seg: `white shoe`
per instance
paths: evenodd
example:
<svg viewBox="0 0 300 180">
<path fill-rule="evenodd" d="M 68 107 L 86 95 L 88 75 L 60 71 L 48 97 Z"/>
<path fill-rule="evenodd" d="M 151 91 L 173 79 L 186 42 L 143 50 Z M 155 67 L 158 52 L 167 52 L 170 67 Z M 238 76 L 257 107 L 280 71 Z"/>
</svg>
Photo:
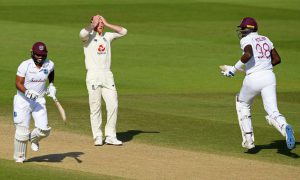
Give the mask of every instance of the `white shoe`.
<svg viewBox="0 0 300 180">
<path fill-rule="evenodd" d="M 23 163 L 25 159 L 26 158 L 18 158 L 14 160 L 16 161 L 14 162 L 19 163 Z"/>
<path fill-rule="evenodd" d="M 39 144 L 37 143 L 33 143 L 32 141 L 31 146 L 32 151 L 36 151 L 35 152 L 39 150 Z"/>
<path fill-rule="evenodd" d="M 115 137 L 106 137 L 105 142 L 106 144 L 110 145 L 114 145 L 118 146 L 122 145 L 122 141 L 119 140 Z"/>
<path fill-rule="evenodd" d="M 242 144 L 242 148 L 243 147 L 247 149 L 253 149 L 255 146 L 253 142 L 247 142 L 246 140 L 246 142 Z"/>
<path fill-rule="evenodd" d="M 103 145 L 103 141 L 102 137 L 96 137 L 95 140 L 94 145 L 97 146 L 102 146 Z"/>
<path fill-rule="evenodd" d="M 247 149 L 253 149 L 255 146 L 252 138 L 252 134 L 247 134 L 246 137 L 245 141 L 242 143 L 242 147 L 246 148 Z"/>
</svg>

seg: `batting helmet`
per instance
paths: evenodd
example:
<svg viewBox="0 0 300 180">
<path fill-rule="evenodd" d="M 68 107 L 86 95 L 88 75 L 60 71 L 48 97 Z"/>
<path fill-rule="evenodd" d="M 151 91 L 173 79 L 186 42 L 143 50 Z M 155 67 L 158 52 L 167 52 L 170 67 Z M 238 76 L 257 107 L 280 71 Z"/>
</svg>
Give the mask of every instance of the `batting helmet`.
<svg viewBox="0 0 300 180">
<path fill-rule="evenodd" d="M 47 52 L 48 54 L 47 48 L 45 44 L 46 43 L 41 42 L 37 42 L 35 43 L 34 43 L 32 47 L 31 56 L 35 63 L 35 64 L 40 65 L 42 65 L 47 57 Z M 41 56 L 41 58 L 36 58 L 40 56 Z"/>
<path fill-rule="evenodd" d="M 240 38 L 247 36 L 249 33 L 253 32 L 257 32 L 258 28 L 258 27 L 257 23 L 255 19 L 251 17 L 246 17 L 244 18 L 243 18 L 240 24 L 240 25 L 236 26 L 238 27 L 238 34 Z"/>
</svg>

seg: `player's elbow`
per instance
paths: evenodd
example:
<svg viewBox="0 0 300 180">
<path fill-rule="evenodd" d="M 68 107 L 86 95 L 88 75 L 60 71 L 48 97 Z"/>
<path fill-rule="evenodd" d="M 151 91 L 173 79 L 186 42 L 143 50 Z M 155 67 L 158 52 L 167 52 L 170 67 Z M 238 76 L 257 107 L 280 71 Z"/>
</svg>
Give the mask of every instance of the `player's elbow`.
<svg viewBox="0 0 300 180">
<path fill-rule="evenodd" d="M 251 53 L 247 52 L 246 53 L 245 52 L 241 58 L 241 61 L 244 63 L 246 63 L 251 59 L 252 55 Z"/>
<path fill-rule="evenodd" d="M 128 30 L 126 28 L 122 28 L 120 32 L 119 33 L 124 36 L 125 35 L 127 34 Z"/>
<path fill-rule="evenodd" d="M 86 41 L 89 37 L 89 32 L 87 30 L 83 29 L 82 29 L 79 34 L 79 38 L 83 41 Z"/>
<path fill-rule="evenodd" d="M 277 65 L 281 63 L 281 58 L 278 56 L 274 58 L 272 58 L 272 64 L 273 66 Z"/>
</svg>

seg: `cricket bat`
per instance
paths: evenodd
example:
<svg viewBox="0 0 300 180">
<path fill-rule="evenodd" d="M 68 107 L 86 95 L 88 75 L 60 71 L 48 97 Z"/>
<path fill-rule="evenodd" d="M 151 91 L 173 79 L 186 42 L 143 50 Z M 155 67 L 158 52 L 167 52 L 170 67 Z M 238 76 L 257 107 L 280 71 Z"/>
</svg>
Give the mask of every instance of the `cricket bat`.
<svg viewBox="0 0 300 180">
<path fill-rule="evenodd" d="M 66 115 L 65 111 L 56 97 L 53 98 L 53 99 L 58 110 L 62 119 L 64 122 L 65 124 L 66 122 Z"/>
</svg>

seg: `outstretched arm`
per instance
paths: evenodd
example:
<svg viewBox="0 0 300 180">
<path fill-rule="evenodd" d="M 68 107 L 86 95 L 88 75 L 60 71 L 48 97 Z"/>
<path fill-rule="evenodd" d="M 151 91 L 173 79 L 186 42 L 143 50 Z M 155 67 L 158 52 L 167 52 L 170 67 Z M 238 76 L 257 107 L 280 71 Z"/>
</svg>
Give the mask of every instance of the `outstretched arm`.
<svg viewBox="0 0 300 180">
<path fill-rule="evenodd" d="M 244 49 L 244 53 L 235 65 L 233 66 L 224 65 L 220 66 L 221 70 L 222 70 L 221 73 L 225 76 L 229 77 L 233 77 L 234 76 L 236 71 L 238 70 L 243 71 L 243 68 L 242 68 L 246 62 L 247 63 L 250 60 L 253 55 L 252 45 L 246 45 Z"/>
</svg>

